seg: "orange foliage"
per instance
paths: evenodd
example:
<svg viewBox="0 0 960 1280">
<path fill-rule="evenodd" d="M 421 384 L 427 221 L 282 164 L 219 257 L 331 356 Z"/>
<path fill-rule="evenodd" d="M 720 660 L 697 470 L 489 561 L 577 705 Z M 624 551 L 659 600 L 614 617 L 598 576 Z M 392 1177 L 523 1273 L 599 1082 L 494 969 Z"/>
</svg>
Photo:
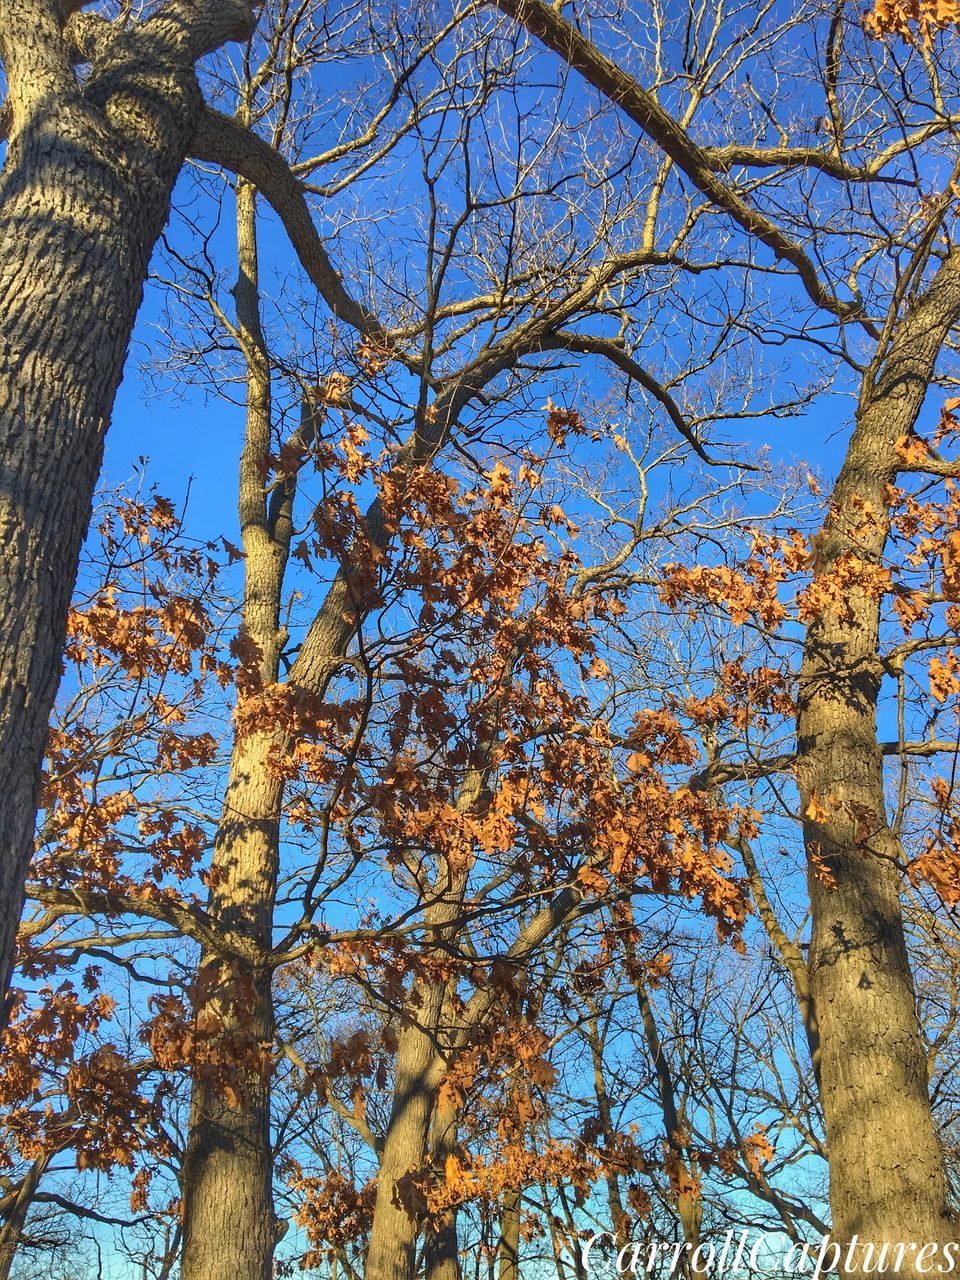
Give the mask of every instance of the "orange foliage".
<svg viewBox="0 0 960 1280">
<path fill-rule="evenodd" d="M 865 15 L 865 25 L 870 33 L 880 37 L 895 34 L 907 39 L 913 39 L 915 30 L 924 43 L 929 46 L 937 32 L 960 23 L 960 3 L 956 0 L 874 0 L 873 8 Z"/>
</svg>

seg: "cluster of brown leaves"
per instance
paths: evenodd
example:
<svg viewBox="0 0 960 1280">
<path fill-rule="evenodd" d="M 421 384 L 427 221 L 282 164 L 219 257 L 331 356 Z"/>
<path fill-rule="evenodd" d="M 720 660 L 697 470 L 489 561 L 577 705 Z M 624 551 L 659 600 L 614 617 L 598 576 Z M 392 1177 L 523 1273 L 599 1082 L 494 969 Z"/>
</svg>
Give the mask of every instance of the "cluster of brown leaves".
<svg viewBox="0 0 960 1280">
<path fill-rule="evenodd" d="M 936 820 L 932 830 L 926 835 L 922 849 L 910 862 L 908 870 L 911 879 L 916 883 L 931 886 L 944 904 L 955 908 L 960 901 L 960 816 L 955 811 L 953 803 L 953 787 L 946 778 L 933 778 L 931 788 Z M 956 687 L 952 692 L 960 691 L 960 680 L 956 680 Z"/>
<path fill-rule="evenodd" d="M 305 1270 L 329 1263 L 338 1251 L 366 1238 L 371 1225 L 376 1194 L 376 1183 L 372 1180 L 359 1187 L 338 1170 L 319 1176 L 305 1175 L 299 1163 L 291 1162 L 287 1174 L 287 1184 L 301 1203 L 295 1220 L 305 1233 L 309 1247 L 298 1260 L 299 1268 Z"/>
<path fill-rule="evenodd" d="M 219 745 L 204 721 L 208 690 L 220 692 L 232 675 L 219 650 L 217 614 L 221 606 L 217 560 L 184 534 L 172 504 L 162 497 L 106 496 L 81 575 L 79 599 L 69 615 L 65 688 L 49 735 L 42 798 L 43 811 L 31 873 L 33 887 L 65 895 L 62 903 L 37 916 L 21 938 L 16 1006 L 4 1041 L 0 1087 L 5 1163 L 32 1160 L 44 1153 L 72 1151 L 78 1168 L 133 1168 L 143 1159 L 133 1197 L 142 1204 L 148 1192 L 148 1163 L 167 1151 L 163 1116 L 172 1084 L 166 1069 L 184 1066 L 143 1007 L 141 1025 L 113 1026 L 118 989 L 97 965 L 84 969 L 82 997 L 69 976 L 98 928 L 85 913 L 83 893 L 92 892 L 120 903 L 148 899 L 183 904 L 209 846 L 209 833 L 177 793 L 214 765 Z"/>
<path fill-rule="evenodd" d="M 2 1041 L 2 1070 L 0 1074 L 0 1111 L 4 1141 L 0 1160 L 9 1167 L 15 1156 L 31 1161 L 45 1153 L 72 1150 L 77 1167 L 110 1171 L 116 1165 L 131 1169 L 137 1155 L 150 1148 L 156 1153 L 163 1144 L 157 1126 L 165 1093 L 163 1086 L 145 1087 L 144 1071 L 128 1060 L 115 1043 L 100 1036 L 115 1011 L 115 1000 L 99 990 L 101 970 L 89 965 L 82 981 L 89 998 L 84 999 L 68 979 L 55 986 L 44 984 L 30 1000 L 22 991 Z"/>
<path fill-rule="evenodd" d="M 960 21 L 960 3 L 956 0 L 875 0 L 873 8 L 867 12 L 864 19 L 867 30 L 878 38 L 893 34 L 912 41 L 918 35 L 924 44 L 929 46 L 938 32 L 949 26 L 956 26 Z"/>
<path fill-rule="evenodd" d="M 141 1030 L 141 1038 L 149 1044 L 158 1065 L 170 1073 L 188 1068 L 195 1077 L 216 1083 L 230 1107 L 239 1105 L 249 1084 L 269 1079 L 273 1061 L 273 1045 L 258 1038 L 251 1015 L 256 1003 L 253 981 L 248 970 L 235 961 L 207 960 L 198 970 L 188 990 L 186 1000 L 174 995 L 152 997 L 150 1003 L 154 1015 Z"/>
</svg>

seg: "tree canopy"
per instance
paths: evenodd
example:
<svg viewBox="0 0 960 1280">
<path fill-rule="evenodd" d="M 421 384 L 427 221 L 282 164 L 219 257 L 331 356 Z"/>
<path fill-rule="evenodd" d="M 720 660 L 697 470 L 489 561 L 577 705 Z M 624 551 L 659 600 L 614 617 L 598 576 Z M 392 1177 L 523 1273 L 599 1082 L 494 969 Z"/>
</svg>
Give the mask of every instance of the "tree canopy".
<svg viewBox="0 0 960 1280">
<path fill-rule="evenodd" d="M 956 354 L 960 321 L 960 11 L 951 0 L 783 3 L 308 0 L 0 3 L 3 163 L 0 172 L 0 877 L 5 1029 L 0 1032 L 0 1277 L 396 1280 L 585 1280 L 597 1273 L 659 1276 L 949 1274 L 960 1264 L 957 1019 L 960 1008 L 960 400 Z"/>
</svg>

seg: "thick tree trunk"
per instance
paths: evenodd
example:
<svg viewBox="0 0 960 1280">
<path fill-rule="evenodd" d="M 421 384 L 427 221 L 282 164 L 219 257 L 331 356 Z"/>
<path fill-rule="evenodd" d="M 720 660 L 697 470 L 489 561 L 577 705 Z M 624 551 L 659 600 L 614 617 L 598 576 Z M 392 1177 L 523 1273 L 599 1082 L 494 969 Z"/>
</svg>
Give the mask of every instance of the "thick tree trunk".
<svg viewBox="0 0 960 1280">
<path fill-rule="evenodd" d="M 864 585 L 843 588 L 838 606 L 823 606 L 808 627 L 802 666 L 798 715 L 798 775 L 805 826 L 812 919 L 809 981 L 819 1027 L 821 1089 L 829 1153 L 833 1231 L 837 1242 L 925 1244 L 950 1238 L 942 1157 L 934 1128 L 899 893 L 899 843 L 887 820 L 876 720 L 880 684 L 878 595 Z M 897 475 L 896 444 L 915 424 L 943 341 L 960 314 L 960 258 L 955 254 L 941 266 L 928 292 L 901 318 L 879 373 L 863 387 L 854 432 L 819 543 L 815 582 L 828 588 L 842 556 L 855 555 L 869 567 L 880 563 L 889 528 L 887 487 Z M 899 1275 L 911 1276 L 914 1253 L 907 1254 Z M 847 1271 L 858 1275 L 862 1247 Z"/>
<path fill-rule="evenodd" d="M 180 1273 L 184 1280 L 271 1280 L 273 1251 L 279 1237 L 273 1209 L 269 1079 L 251 1078 L 237 1099 L 227 1100 L 220 1082 L 195 1081 L 190 1116 L 190 1136 L 182 1171 L 183 1201 L 183 1250 Z M 256 979 L 256 1002 L 248 1016 L 248 1030 L 268 1044 L 271 1030 L 268 1020 L 270 1008 L 269 975 Z"/>
<path fill-rule="evenodd" d="M 0 583 L 0 988 L 8 986 L 32 842 L 47 724 L 58 684 L 67 614 L 107 429 L 154 244 L 167 218 L 170 196 L 202 105 L 192 66 L 195 57 L 237 32 L 238 5 L 195 6 L 192 16 L 153 21 L 94 68 L 80 92 L 53 4 L 0 3 L 0 47 L 7 76 L 13 127 L 0 184 Z"/>
</svg>

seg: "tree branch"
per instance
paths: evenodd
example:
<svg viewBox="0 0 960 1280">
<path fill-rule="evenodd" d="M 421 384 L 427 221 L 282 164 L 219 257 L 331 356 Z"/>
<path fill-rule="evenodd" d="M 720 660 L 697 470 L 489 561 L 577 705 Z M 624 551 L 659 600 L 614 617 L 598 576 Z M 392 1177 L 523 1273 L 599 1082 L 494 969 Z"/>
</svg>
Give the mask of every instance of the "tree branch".
<svg viewBox="0 0 960 1280">
<path fill-rule="evenodd" d="M 279 152 L 255 133 L 209 107 L 203 113 L 194 137 L 191 153 L 196 159 L 217 164 L 229 172 L 244 178 L 253 184 L 278 215 L 305 271 L 335 316 L 387 347 L 392 345 L 387 331 L 374 315 L 350 296 L 339 273 L 334 267 L 313 221 L 301 184 Z"/>
<path fill-rule="evenodd" d="M 769 247 L 776 258 L 789 262 L 795 269 L 807 293 L 816 304 L 843 320 L 857 320 L 873 332 L 859 304 L 842 301 L 822 281 L 812 260 L 793 239 L 716 175 L 716 160 L 693 140 L 652 94 L 606 56 L 561 15 L 559 8 L 536 0 L 493 0 L 494 4 L 562 58 L 642 129 L 712 203 L 732 217 L 745 231 Z"/>
<path fill-rule="evenodd" d="M 554 346 L 563 350 L 603 356 L 654 397 L 663 407 L 677 431 L 703 461 L 710 466 L 732 465 L 709 454 L 688 423 L 679 405 L 667 388 L 634 360 L 618 340 L 586 334 L 579 334 L 564 330 L 558 330 L 543 345 L 544 349 Z M 741 470 L 759 470 L 755 466 L 744 463 L 737 463 Z"/>
<path fill-rule="evenodd" d="M 793 768 L 797 758 L 795 753 L 789 752 L 761 759 L 733 761 L 715 761 L 690 778 L 688 785 L 691 790 L 699 791 L 733 782 L 751 781 L 789 771 Z M 957 754 L 960 744 L 953 740 L 930 739 L 932 740 L 900 743 L 896 740 L 878 743 L 882 756 L 905 756 L 925 758 L 941 754 Z"/>
<path fill-rule="evenodd" d="M 750 843 L 743 836 L 730 843 L 740 855 L 745 866 L 758 914 L 769 939 L 791 976 L 811 1057 L 812 1065 L 818 1089 L 820 1085 L 820 1035 L 807 964 L 798 944 L 786 935 L 771 904 Z"/>
<path fill-rule="evenodd" d="M 159 920 L 172 925 L 211 952 L 248 963 L 261 959 L 245 942 L 231 942 L 215 926 L 208 914 L 199 907 L 165 899 L 135 898 L 126 895 L 74 888 L 58 889 L 29 882 L 26 887 L 26 899 L 56 910 L 61 914 L 114 916 L 133 915 Z"/>
<path fill-rule="evenodd" d="M 67 93 L 76 93 L 78 88 L 62 34 L 59 7 L 50 0 L 0 0 L 0 53 L 7 81 L 8 97 L 3 109 L 6 137 L 22 127 L 39 109 L 54 113 L 58 101 Z"/>
<path fill-rule="evenodd" d="M 193 62 L 230 42 L 245 40 L 253 33 L 256 23 L 253 7 L 248 0 L 206 0 L 200 3 L 195 0 L 168 0 L 167 4 L 134 31 L 146 37 L 160 35 L 164 41 L 173 43 Z"/>
</svg>

